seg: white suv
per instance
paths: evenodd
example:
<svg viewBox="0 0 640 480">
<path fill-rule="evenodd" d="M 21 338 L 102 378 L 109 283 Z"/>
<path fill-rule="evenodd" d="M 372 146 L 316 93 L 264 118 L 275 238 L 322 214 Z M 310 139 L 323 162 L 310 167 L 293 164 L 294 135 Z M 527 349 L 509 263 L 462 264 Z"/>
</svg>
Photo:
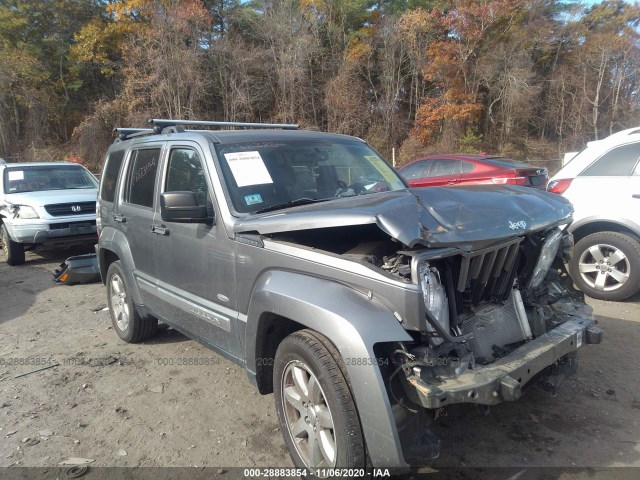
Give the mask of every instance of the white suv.
<svg viewBox="0 0 640 480">
<path fill-rule="evenodd" d="M 574 221 L 570 227 L 576 241 L 573 258 L 570 262 L 570 273 L 577 286 L 591 297 L 606 300 L 622 300 L 640 291 L 640 127 L 619 132 L 599 141 L 589 142 L 586 148 L 567 162 L 563 167 L 548 183 L 548 191 L 564 195 L 574 204 Z"/>
</svg>

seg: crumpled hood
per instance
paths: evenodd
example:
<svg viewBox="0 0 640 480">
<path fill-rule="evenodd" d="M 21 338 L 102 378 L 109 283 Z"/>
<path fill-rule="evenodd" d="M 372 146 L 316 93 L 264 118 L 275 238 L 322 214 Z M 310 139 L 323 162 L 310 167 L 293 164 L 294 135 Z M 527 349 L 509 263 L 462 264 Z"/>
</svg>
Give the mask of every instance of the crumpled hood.
<svg viewBox="0 0 640 480">
<path fill-rule="evenodd" d="M 97 189 L 92 188 L 90 189 L 77 189 L 51 190 L 34 192 L 12 193 L 5 196 L 6 201 L 12 204 L 21 205 L 25 205 L 33 207 L 40 207 L 46 205 L 53 204 L 79 202 L 95 202 L 97 199 Z"/>
<path fill-rule="evenodd" d="M 573 210 L 568 200 L 561 196 L 521 186 L 478 186 L 434 187 L 349 197 L 292 208 L 282 211 L 248 217 L 234 227 L 235 233 L 255 231 L 263 234 L 354 225 L 375 224 L 386 233 L 406 246 L 412 248 L 417 245 L 432 246 L 448 246 L 455 245 L 465 250 L 478 245 L 539 230 L 568 218 Z"/>
</svg>

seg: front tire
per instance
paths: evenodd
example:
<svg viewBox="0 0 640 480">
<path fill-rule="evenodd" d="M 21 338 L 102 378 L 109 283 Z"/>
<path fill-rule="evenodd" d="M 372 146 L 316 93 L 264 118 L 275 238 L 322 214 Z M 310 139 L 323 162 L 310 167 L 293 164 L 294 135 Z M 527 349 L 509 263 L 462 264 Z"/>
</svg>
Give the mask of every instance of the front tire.
<svg viewBox="0 0 640 480">
<path fill-rule="evenodd" d="M 24 247 L 22 244 L 12 241 L 8 233 L 6 226 L 3 223 L 0 227 L 0 241 L 2 242 L 2 246 L 6 259 L 7 264 L 11 266 L 22 265 L 25 261 L 25 254 Z"/>
<path fill-rule="evenodd" d="M 569 264 L 569 268 L 572 279 L 579 288 L 590 297 L 603 300 L 618 301 L 627 298 L 640 290 L 640 242 L 636 238 L 629 235 L 617 232 L 598 232 L 587 236 L 578 241 L 574 248 L 574 254 Z"/>
<path fill-rule="evenodd" d="M 363 469 L 366 465 L 366 450 L 361 425 L 340 354 L 327 338 L 311 330 L 301 330 L 290 335 L 281 342 L 276 352 L 274 364 L 274 388 L 276 408 L 281 429 L 295 467 L 312 469 L 349 468 Z"/>
<path fill-rule="evenodd" d="M 141 317 L 138 313 L 133 302 L 128 284 L 120 261 L 115 261 L 109 266 L 107 274 L 107 296 L 110 315 L 112 320 L 113 328 L 121 339 L 129 343 L 134 343 L 142 341 L 154 335 L 158 322 L 156 318 L 152 317 Z"/>
</svg>

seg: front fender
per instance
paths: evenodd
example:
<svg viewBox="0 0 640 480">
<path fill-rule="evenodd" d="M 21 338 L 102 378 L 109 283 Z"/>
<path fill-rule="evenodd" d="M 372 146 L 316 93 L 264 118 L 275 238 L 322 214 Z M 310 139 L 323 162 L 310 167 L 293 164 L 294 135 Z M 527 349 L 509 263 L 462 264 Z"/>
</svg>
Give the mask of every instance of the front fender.
<svg viewBox="0 0 640 480">
<path fill-rule="evenodd" d="M 256 341 L 263 313 L 272 313 L 295 321 L 327 337 L 336 347 L 344 358 L 363 359 L 364 365 L 345 361 L 346 370 L 349 377 L 355 402 L 358 410 L 370 457 L 374 466 L 387 467 L 408 467 L 403 457 L 397 430 L 383 379 L 378 367 L 367 360 L 376 358 L 373 348 L 375 343 L 412 340 L 393 314 L 378 301 L 342 284 L 297 273 L 281 271 L 269 271 L 262 276 L 255 285 L 249 308 L 246 331 L 246 353 L 247 369 L 256 372 Z"/>
</svg>

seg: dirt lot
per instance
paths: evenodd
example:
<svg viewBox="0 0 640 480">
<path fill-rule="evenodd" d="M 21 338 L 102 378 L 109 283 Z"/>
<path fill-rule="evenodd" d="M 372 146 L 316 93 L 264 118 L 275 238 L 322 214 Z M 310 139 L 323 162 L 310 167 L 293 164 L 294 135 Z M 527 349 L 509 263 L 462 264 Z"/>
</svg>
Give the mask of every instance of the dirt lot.
<svg viewBox="0 0 640 480">
<path fill-rule="evenodd" d="M 0 443 L 0 466 L 53 466 L 70 457 L 93 458 L 92 466 L 291 466 L 277 423 L 272 396 L 259 396 L 241 368 L 169 328 L 161 328 L 158 337 L 141 345 L 128 345 L 119 340 L 110 325 L 103 284 L 66 287 L 53 284 L 50 273 L 68 254 L 42 256 L 30 253 L 26 266 L 12 267 L 0 262 L 0 363 Z M 566 382 L 560 394 L 553 399 L 538 389 L 529 390 L 521 401 L 496 406 L 484 417 L 473 407 L 449 407 L 433 428 L 442 441 L 442 454 L 431 467 L 461 466 L 478 467 L 505 466 L 599 467 L 640 466 L 640 369 L 636 366 L 640 340 L 640 297 L 625 303 L 591 302 L 606 333 L 606 343 L 582 349 L 580 373 Z M 59 366 L 18 378 L 13 376 L 39 367 L 56 361 Z"/>
</svg>

